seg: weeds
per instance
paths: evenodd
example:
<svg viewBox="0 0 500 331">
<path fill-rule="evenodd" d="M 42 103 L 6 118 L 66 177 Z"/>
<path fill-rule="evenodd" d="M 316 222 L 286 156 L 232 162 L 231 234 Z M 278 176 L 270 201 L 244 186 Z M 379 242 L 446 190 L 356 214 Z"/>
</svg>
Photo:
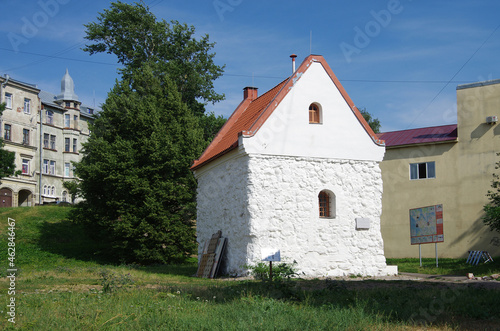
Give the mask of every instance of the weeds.
<svg viewBox="0 0 500 331">
<path fill-rule="evenodd" d="M 297 275 L 297 272 L 294 266 L 298 263 L 295 260 L 292 264 L 284 263 L 284 262 L 276 265 L 272 267 L 272 280 L 277 282 L 281 282 L 285 280 L 289 280 Z M 249 269 L 252 275 L 255 279 L 265 281 L 269 281 L 271 277 L 271 271 L 270 264 L 263 262 L 259 262 L 254 265 L 246 265 L 245 268 Z"/>
<path fill-rule="evenodd" d="M 98 274 L 101 279 L 102 292 L 106 293 L 110 293 L 124 286 L 133 284 L 134 282 L 130 274 L 130 273 L 124 275 L 122 274 L 117 275 L 117 274 L 113 272 L 106 269 L 99 271 Z"/>
</svg>

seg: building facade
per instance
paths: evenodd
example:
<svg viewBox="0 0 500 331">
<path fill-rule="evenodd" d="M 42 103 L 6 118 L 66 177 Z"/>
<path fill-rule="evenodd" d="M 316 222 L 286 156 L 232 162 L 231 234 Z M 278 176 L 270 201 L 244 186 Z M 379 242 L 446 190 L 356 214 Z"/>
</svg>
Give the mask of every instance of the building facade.
<svg viewBox="0 0 500 331">
<path fill-rule="evenodd" d="M 40 92 L 36 85 L 24 83 L 7 77 L 0 77 L 0 103 L 5 103 L 6 107 L 0 119 L 0 126 L 1 134 L 5 144 L 4 148 L 15 153 L 15 160 L 16 170 L 21 170 L 21 174 L 17 176 L 0 179 L 0 207 L 21 206 L 33 206 L 35 202 L 35 195 L 37 188 L 37 158 L 38 148 L 37 148 L 39 129 L 38 121 L 40 104 L 38 95 Z"/>
<path fill-rule="evenodd" d="M 384 148 L 345 92 L 323 57 L 312 55 L 307 57 L 291 77 L 259 97 L 255 87 L 244 88 L 244 99 L 199 159 L 194 162 L 192 168 L 198 181 L 197 238 L 201 257 L 204 242 L 219 230 L 228 241 L 224 273 L 242 275 L 247 271 L 245 266 L 260 262 L 268 250 L 279 250 L 282 260 L 291 263 L 296 260 L 298 270 L 308 277 L 339 276 L 350 274 L 373 275 L 385 275 L 389 272 L 385 261 L 380 225 L 382 183 L 379 165 L 384 155 Z"/>
<path fill-rule="evenodd" d="M 63 181 L 71 181 L 76 179 L 73 169 L 73 162 L 78 162 L 81 157 L 79 152 L 83 143 L 89 138 L 89 124 L 92 120 L 93 108 L 82 105 L 74 91 L 74 83 L 67 70 L 61 81 L 61 93 L 56 95 L 37 89 L 35 85 L 18 82 L 8 77 L 1 77 L 3 101 L 7 106 L 1 119 L 2 136 L 5 142 L 5 149 L 14 152 L 16 156 L 16 169 L 23 170 L 21 175 L 1 179 L 0 189 L 5 200 L 3 207 L 30 206 L 37 204 L 72 201 L 70 194 L 63 186 Z"/>
<path fill-rule="evenodd" d="M 489 230 L 482 221 L 484 205 L 488 203 L 487 192 L 491 189 L 492 175 L 495 171 L 495 165 L 500 159 L 496 154 L 500 151 L 500 127 L 494 118 L 500 116 L 500 80 L 495 80 L 457 86 L 457 124 L 426 128 L 382 133 L 379 137 L 386 142 L 386 152 L 381 166 L 384 189 L 381 223 L 382 234 L 384 239 L 386 256 L 392 258 L 419 257 L 419 244 L 411 245 L 410 210 L 430 206 L 443 205 L 443 231 L 444 241 L 436 244 L 421 244 L 422 257 L 434 257 L 436 248 L 440 257 L 458 258 L 467 256 L 469 250 L 478 250 L 487 251 L 493 256 L 500 256 L 500 234 Z"/>
</svg>

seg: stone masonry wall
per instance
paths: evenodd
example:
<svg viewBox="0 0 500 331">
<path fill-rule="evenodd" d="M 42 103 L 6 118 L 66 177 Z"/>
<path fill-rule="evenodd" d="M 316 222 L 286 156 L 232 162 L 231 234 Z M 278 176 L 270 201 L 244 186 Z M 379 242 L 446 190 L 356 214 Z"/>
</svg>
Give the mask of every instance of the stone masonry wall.
<svg viewBox="0 0 500 331">
<path fill-rule="evenodd" d="M 256 263 L 260 258 L 260 249 L 265 248 L 277 248 L 281 250 L 282 261 L 289 262 L 297 261 L 297 268 L 300 273 L 311 277 L 339 276 L 351 274 L 372 275 L 386 275 L 386 263 L 383 251 L 383 244 L 380 228 L 382 185 L 381 173 L 378 162 L 267 156 L 251 156 L 249 166 L 249 196 L 250 236 L 256 238 L 247 257 L 249 263 Z M 319 218 L 318 193 L 323 190 L 327 190 L 335 194 L 336 216 L 332 218 Z M 356 218 L 370 218 L 370 228 L 366 230 L 356 230 Z"/>
<path fill-rule="evenodd" d="M 222 273 L 241 275 L 243 267 L 247 262 L 247 249 L 253 239 L 249 235 L 248 190 L 247 184 L 248 170 L 248 157 L 244 155 L 233 155 L 229 157 L 224 157 L 209 169 L 202 172 L 197 171 L 196 176 L 198 181 L 197 202 L 197 229 L 198 255 L 200 259 L 203 251 L 204 244 L 215 232 L 222 230 L 222 236 L 228 239 L 226 249 L 226 253 Z"/>
</svg>

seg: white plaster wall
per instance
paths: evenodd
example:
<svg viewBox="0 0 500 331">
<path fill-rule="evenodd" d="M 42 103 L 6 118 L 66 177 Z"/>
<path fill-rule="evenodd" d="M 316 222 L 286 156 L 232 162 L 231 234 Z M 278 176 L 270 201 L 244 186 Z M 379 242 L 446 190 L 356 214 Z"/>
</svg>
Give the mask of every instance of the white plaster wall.
<svg viewBox="0 0 500 331">
<path fill-rule="evenodd" d="M 280 249 L 283 261 L 289 262 L 298 261 L 297 269 L 306 276 L 315 277 L 353 274 L 370 275 L 383 275 L 387 273 L 380 226 L 382 187 L 381 173 L 377 161 L 359 161 L 331 160 L 315 158 L 282 157 L 251 155 L 249 165 L 249 214 L 251 222 L 250 235 L 257 238 L 252 248 L 255 256 L 247 256 L 250 262 L 257 262 L 260 258 L 260 250 L 267 247 Z M 319 218 L 318 193 L 324 189 L 329 190 L 336 195 L 336 217 L 329 219 Z M 369 218 L 371 222 L 370 230 L 355 230 L 355 221 L 357 217 Z"/>
<path fill-rule="evenodd" d="M 226 266 L 222 273 L 242 275 L 242 266 L 247 263 L 248 250 L 255 238 L 251 237 L 249 229 L 248 196 L 249 189 L 247 185 L 248 175 L 248 156 L 237 151 L 234 151 L 225 156 L 196 171 L 195 175 L 198 181 L 197 198 L 197 229 L 198 255 L 200 259 L 205 242 L 211 238 L 213 234 L 220 230 L 222 231 L 222 236 L 228 239 L 226 249 Z"/>
<path fill-rule="evenodd" d="M 263 125 L 254 136 L 240 140 L 248 154 L 287 155 L 343 159 L 366 160 L 382 161 L 386 147 L 377 145 L 362 126 L 337 88 L 323 67 L 320 63 L 312 63 L 310 67 L 299 79 Z M 309 124 L 309 105 L 314 102 L 318 103 L 322 110 L 322 124 Z"/>
</svg>

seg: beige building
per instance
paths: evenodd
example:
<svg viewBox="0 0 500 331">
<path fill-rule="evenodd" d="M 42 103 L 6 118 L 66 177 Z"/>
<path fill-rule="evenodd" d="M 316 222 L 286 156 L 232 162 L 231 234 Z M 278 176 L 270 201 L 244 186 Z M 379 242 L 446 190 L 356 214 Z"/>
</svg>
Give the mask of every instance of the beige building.
<svg viewBox="0 0 500 331">
<path fill-rule="evenodd" d="M 39 132 L 38 115 L 40 104 L 38 95 L 40 91 L 35 85 L 17 81 L 8 76 L 4 77 L 0 77 L 0 102 L 6 104 L 6 108 L 0 118 L 0 125 L 1 135 L 4 140 L 5 148 L 7 150 L 15 152 L 15 161 L 16 169 L 22 172 L 19 176 L 1 179 L 0 188 L 0 207 L 19 206 L 30 206 L 34 205 L 34 197 L 37 186 L 37 170 L 36 165 L 38 148 L 37 147 L 37 136 Z"/>
<path fill-rule="evenodd" d="M 61 82 L 61 93 L 56 95 L 37 89 L 35 85 L 19 82 L 7 77 L 0 77 L 2 101 L 6 103 L 6 108 L 1 119 L 1 133 L 5 143 L 5 149 L 14 152 L 16 156 L 16 169 L 21 170 L 22 174 L 2 179 L 0 185 L 0 207 L 32 206 L 38 204 L 62 201 L 71 201 L 71 197 L 68 192 L 63 186 L 63 182 L 74 180 L 73 163 L 79 161 L 81 157 L 79 153 L 83 142 L 88 139 L 89 131 L 88 123 L 92 120 L 93 108 L 82 105 L 74 91 L 74 83 L 67 70 Z"/>
<path fill-rule="evenodd" d="M 411 245 L 410 210 L 430 206 L 442 205 L 444 241 L 437 243 L 438 257 L 466 257 L 469 250 L 480 250 L 487 251 L 494 256 L 500 256 L 500 233 L 491 231 L 482 221 L 483 207 L 488 201 L 486 194 L 491 188 L 492 175 L 495 171 L 495 163 L 500 160 L 496 153 L 500 151 L 500 125 L 496 122 L 500 115 L 500 79 L 457 86 L 457 112 L 458 124 L 383 133 L 378 136 L 386 142 L 386 152 L 381 166 L 383 181 L 383 206 L 381 220 L 381 226 L 385 247 L 385 255 L 390 258 L 419 257 L 418 239 Z M 422 257 L 435 257 L 436 243 L 421 244 Z"/>
</svg>

